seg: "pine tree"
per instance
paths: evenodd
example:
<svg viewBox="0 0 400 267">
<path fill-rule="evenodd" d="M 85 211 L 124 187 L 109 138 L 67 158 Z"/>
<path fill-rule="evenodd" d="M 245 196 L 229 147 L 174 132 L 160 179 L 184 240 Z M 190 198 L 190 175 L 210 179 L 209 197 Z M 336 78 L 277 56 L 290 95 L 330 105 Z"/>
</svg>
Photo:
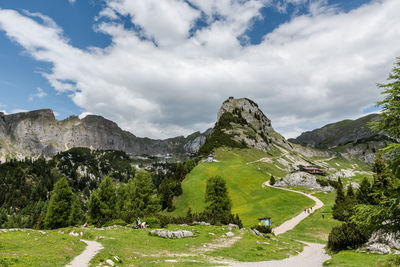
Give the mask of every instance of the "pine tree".
<svg viewBox="0 0 400 267">
<path fill-rule="evenodd" d="M 135 210 L 137 211 L 139 216 L 150 215 L 155 213 L 161 210 L 161 207 L 150 175 L 148 172 L 140 171 L 135 175 L 136 189 Z"/>
<path fill-rule="evenodd" d="M 71 216 L 71 224 L 74 225 L 81 224 L 83 220 L 84 216 L 83 215 L 82 204 L 80 201 L 78 196 L 74 194 L 73 198 Z"/>
<path fill-rule="evenodd" d="M 395 63 L 395 66 L 387 79 L 389 82 L 385 84 L 378 84 L 378 88 L 384 89 L 382 93 L 385 97 L 383 100 L 378 102 L 377 105 L 381 107 L 380 119 L 372 123 L 372 127 L 375 131 L 379 132 L 383 131 L 390 137 L 394 139 L 400 139 L 400 107 L 399 103 L 400 99 L 400 57 L 398 57 Z M 386 147 L 384 151 L 391 153 L 395 152 L 399 153 L 400 148 L 400 144 L 394 143 Z"/>
<path fill-rule="evenodd" d="M 216 223 L 224 222 L 230 217 L 232 204 L 230 198 L 229 198 L 225 180 L 221 177 L 217 176 L 216 177 L 212 177 L 207 180 L 205 201 L 208 204 L 205 210 L 206 214 L 207 213 L 214 219 Z"/>
<path fill-rule="evenodd" d="M 102 220 L 101 203 L 98 193 L 98 191 L 94 191 L 90 196 L 90 197 L 88 205 L 88 212 L 89 218 L 91 223 L 99 225 L 101 225 Z"/>
<path fill-rule="evenodd" d="M 345 200 L 346 200 L 343 189 L 343 185 L 341 181 L 341 179 L 339 176 L 338 183 L 336 197 L 334 207 L 333 205 L 332 212 L 333 218 L 340 220 L 344 220 L 343 214 L 345 207 Z"/>
<path fill-rule="evenodd" d="M 276 182 L 276 180 L 274 176 L 272 175 L 270 179 L 270 185 L 274 185 Z"/>
<path fill-rule="evenodd" d="M 116 189 L 114 183 L 110 177 L 105 177 L 102 181 L 99 186 L 99 188 L 95 190 L 92 194 L 90 198 L 89 205 L 89 213 L 92 223 L 99 225 L 101 225 L 113 219 L 118 217 L 117 208 L 117 204 Z"/>
<path fill-rule="evenodd" d="M 359 204 L 369 204 L 371 200 L 370 196 L 371 190 L 371 185 L 367 179 L 368 178 L 364 178 L 356 194 L 356 198 Z"/>
<path fill-rule="evenodd" d="M 346 199 L 353 199 L 355 196 L 353 188 L 351 184 L 349 184 L 347 190 Z"/>
<path fill-rule="evenodd" d="M 392 189 L 394 186 L 394 178 L 393 174 L 386 164 L 381 153 L 377 153 L 375 157 L 375 161 L 373 166 L 374 178 L 374 185 L 373 183 L 374 188 L 381 189 Z"/>
<path fill-rule="evenodd" d="M 173 201 L 174 193 L 173 189 L 174 185 L 174 181 L 172 179 L 168 178 L 164 178 L 160 185 L 159 192 L 161 199 L 162 210 L 167 209 L 169 210 L 167 211 L 172 211 L 173 209 Z"/>
<path fill-rule="evenodd" d="M 123 206 L 121 210 L 121 215 L 123 219 L 127 222 L 132 223 L 137 217 L 137 212 L 135 209 L 136 190 L 136 186 L 133 178 L 130 178 L 128 182 L 124 188 L 124 193 Z"/>
<path fill-rule="evenodd" d="M 72 207 L 74 196 L 72 191 L 68 184 L 66 178 L 62 178 L 55 184 L 52 192 L 45 220 L 45 227 L 52 229 L 58 228 L 65 227 L 70 225 L 72 220 Z"/>
</svg>

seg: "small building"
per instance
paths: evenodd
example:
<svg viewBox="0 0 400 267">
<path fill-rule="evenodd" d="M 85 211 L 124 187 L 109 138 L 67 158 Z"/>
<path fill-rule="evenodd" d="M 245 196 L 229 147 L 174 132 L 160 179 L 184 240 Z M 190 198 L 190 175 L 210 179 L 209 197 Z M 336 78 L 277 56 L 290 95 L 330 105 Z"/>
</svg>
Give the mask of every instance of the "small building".
<svg viewBox="0 0 400 267">
<path fill-rule="evenodd" d="M 324 171 L 318 168 L 314 167 L 302 167 L 301 166 L 300 171 L 306 172 L 310 174 L 316 175 L 320 175 L 324 176 L 327 174 Z"/>
<path fill-rule="evenodd" d="M 209 162 L 216 162 L 215 157 L 217 156 L 213 154 L 209 154 L 211 155 L 208 155 L 208 157 L 206 161 Z"/>
<path fill-rule="evenodd" d="M 270 227 L 271 225 L 271 218 L 267 217 L 263 218 L 260 218 L 258 219 L 259 221 L 258 225 L 261 226 L 266 226 Z"/>
</svg>

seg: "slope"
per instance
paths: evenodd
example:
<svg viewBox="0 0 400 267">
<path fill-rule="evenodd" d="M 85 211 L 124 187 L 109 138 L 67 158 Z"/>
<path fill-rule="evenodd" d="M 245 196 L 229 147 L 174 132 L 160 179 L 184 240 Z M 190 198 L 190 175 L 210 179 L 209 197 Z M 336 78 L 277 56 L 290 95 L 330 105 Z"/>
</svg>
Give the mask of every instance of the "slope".
<svg viewBox="0 0 400 267">
<path fill-rule="evenodd" d="M 270 178 L 260 168 L 251 163 L 267 156 L 267 153 L 260 150 L 252 149 L 234 149 L 225 147 L 215 150 L 216 157 L 219 162 L 204 162 L 195 167 L 182 183 L 183 194 L 175 200 L 176 209 L 172 214 L 179 215 L 184 215 L 190 207 L 195 211 L 202 211 L 206 205 L 204 198 L 207 178 L 218 175 L 226 179 L 230 197 L 233 203 L 233 212 L 239 214 L 245 226 L 255 225 L 258 218 L 267 216 L 271 218 L 272 224 L 276 226 L 296 215 L 305 208 L 313 205 L 313 201 L 304 196 L 294 193 L 272 188 L 262 188 L 262 184 Z M 282 171 L 272 165 L 269 167 L 270 171 L 277 173 Z"/>
</svg>

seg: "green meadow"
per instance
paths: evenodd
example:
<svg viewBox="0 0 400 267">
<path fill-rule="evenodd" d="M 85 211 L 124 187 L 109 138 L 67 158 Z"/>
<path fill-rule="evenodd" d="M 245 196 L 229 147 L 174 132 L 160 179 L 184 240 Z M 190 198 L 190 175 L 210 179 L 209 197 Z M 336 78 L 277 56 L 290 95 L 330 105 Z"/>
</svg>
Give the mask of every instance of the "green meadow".
<svg viewBox="0 0 400 267">
<path fill-rule="evenodd" d="M 226 181 L 230 197 L 233 204 L 232 213 L 238 213 L 243 223 L 247 227 L 252 226 L 256 224 L 259 217 L 271 217 L 272 226 L 276 226 L 298 214 L 306 208 L 314 205 L 314 201 L 302 195 L 268 187 L 263 188 L 262 186 L 270 177 L 250 163 L 267 155 L 262 152 L 257 150 L 238 150 L 218 149 L 216 152 L 218 162 L 204 162 L 195 167 L 182 183 L 183 194 L 175 200 L 176 210 L 171 214 L 178 215 L 184 215 L 189 208 L 197 212 L 201 211 L 205 208 L 206 204 L 204 199 L 207 179 L 213 176 L 222 176 Z"/>
<path fill-rule="evenodd" d="M 16 231 L 4 233 L 0 232 L 0 266 L 18 266 L 22 267 L 29 266 L 47 266 L 51 267 L 56 266 L 64 266 L 71 261 L 74 257 L 82 252 L 87 244 L 79 241 L 79 238 L 60 233 L 57 231 L 46 231 L 42 233 L 35 230 L 26 230 L 24 231 Z"/>
</svg>

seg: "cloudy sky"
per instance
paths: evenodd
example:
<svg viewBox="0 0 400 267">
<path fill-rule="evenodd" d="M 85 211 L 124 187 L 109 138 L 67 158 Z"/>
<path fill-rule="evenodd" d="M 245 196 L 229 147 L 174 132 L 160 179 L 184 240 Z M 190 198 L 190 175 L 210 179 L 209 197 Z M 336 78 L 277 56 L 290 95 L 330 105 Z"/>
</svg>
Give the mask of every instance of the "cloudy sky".
<svg viewBox="0 0 400 267">
<path fill-rule="evenodd" d="M 52 108 L 59 119 L 72 115 L 98 114 L 117 122 L 121 127 L 139 136 L 163 138 L 189 134 L 198 130 L 203 131 L 214 124 L 219 106 L 228 96 L 252 98 L 272 121 L 274 128 L 287 137 L 297 136 L 300 132 L 322 126 L 327 123 L 348 118 L 355 118 L 377 110 L 374 105 L 381 95 L 375 83 L 384 82 L 400 52 L 400 0 L 171 0 L 0 0 L 0 109 L 8 113 L 43 108 Z"/>
</svg>

